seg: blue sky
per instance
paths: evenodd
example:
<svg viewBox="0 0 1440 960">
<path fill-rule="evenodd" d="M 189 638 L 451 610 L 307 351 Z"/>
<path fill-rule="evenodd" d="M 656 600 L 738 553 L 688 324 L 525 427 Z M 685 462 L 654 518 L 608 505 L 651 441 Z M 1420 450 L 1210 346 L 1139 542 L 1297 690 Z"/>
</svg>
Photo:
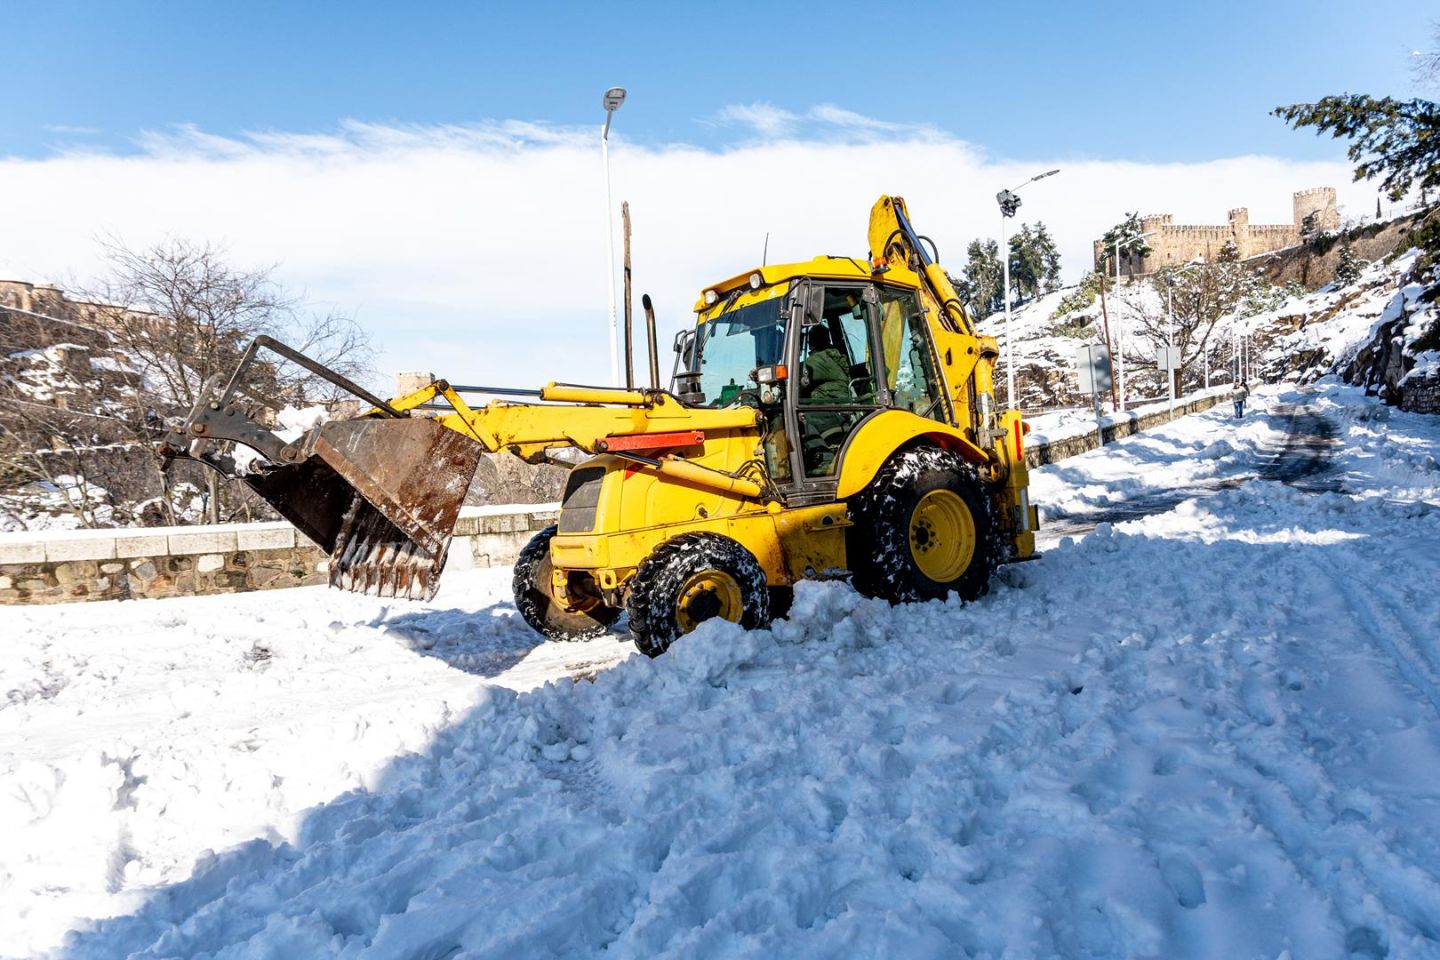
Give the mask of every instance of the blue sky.
<svg viewBox="0 0 1440 960">
<path fill-rule="evenodd" d="M 999 158 L 1070 156 L 1163 162 L 1203 160 L 1252 152 L 1302 159 L 1334 157 L 1336 146 L 1288 131 L 1266 112 L 1277 104 L 1345 90 L 1406 93 L 1411 85 L 1406 53 L 1427 43 L 1440 9 L 1419 0 L 1362 4 L 1335 0 L 1129 4 L 1130 15 L 1095 3 L 657 3 L 95 2 L 4 3 L 7 39 L 0 97 L 0 154 L 33 158 L 77 145 L 127 151 L 141 132 L 189 123 L 221 136 L 247 131 L 325 131 L 345 119 L 394 124 L 440 124 L 511 118 L 572 126 L 597 120 L 599 91 L 613 82 L 629 86 L 632 98 L 616 122 L 621 133 L 640 142 L 721 146 L 738 131 L 713 121 L 730 105 L 764 104 L 799 114 L 822 102 L 892 123 L 932 125 Z"/>
</svg>

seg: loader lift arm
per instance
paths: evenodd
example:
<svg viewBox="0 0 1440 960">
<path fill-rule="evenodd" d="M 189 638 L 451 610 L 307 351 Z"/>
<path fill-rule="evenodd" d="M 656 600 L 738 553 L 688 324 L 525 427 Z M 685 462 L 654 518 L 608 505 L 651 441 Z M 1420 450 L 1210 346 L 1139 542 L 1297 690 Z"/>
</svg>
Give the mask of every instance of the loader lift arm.
<svg viewBox="0 0 1440 960">
<path fill-rule="evenodd" d="M 161 444 L 167 459 L 192 458 L 250 487 L 331 556 L 330 584 L 356 592 L 427 599 L 434 593 L 460 506 L 483 453 L 509 452 L 532 462 L 546 461 L 551 450 L 573 447 L 587 453 L 610 453 L 677 481 L 758 500 L 766 494 L 765 477 L 712 469 L 671 452 L 704 445 L 706 434 L 756 430 L 758 413 L 750 406 L 716 410 L 688 410 L 666 391 L 615 389 L 552 383 L 531 393 L 539 402 L 496 401 L 472 408 L 449 382 L 440 379 L 407 396 L 386 401 L 312 359 L 265 335 L 251 343 L 225 386 L 209 384 L 187 419 Z M 364 401 L 371 409 L 357 418 L 321 423 L 289 441 L 263 425 L 242 401 L 244 377 L 262 350 L 271 350 Z M 215 447 L 225 441 L 248 446 L 262 456 L 243 465 Z"/>
</svg>

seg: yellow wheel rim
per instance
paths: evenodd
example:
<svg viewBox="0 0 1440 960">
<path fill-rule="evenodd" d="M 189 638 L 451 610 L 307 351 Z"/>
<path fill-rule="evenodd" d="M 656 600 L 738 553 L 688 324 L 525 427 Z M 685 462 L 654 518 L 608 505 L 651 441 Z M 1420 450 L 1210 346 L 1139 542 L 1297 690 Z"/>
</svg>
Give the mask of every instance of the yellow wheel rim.
<svg viewBox="0 0 1440 960">
<path fill-rule="evenodd" d="M 682 586 L 677 603 L 676 620 L 682 633 L 691 632 L 700 622 L 717 617 L 733 622 L 739 622 L 743 614 L 743 600 L 740 585 L 733 576 L 722 571 L 706 570 L 692 575 Z"/>
<path fill-rule="evenodd" d="M 976 527 L 969 508 L 960 496 L 950 490 L 934 490 L 922 496 L 911 515 L 909 537 L 912 557 L 920 571 L 928 578 L 939 583 L 949 583 L 960 577 L 972 563 L 976 546 Z"/>
</svg>

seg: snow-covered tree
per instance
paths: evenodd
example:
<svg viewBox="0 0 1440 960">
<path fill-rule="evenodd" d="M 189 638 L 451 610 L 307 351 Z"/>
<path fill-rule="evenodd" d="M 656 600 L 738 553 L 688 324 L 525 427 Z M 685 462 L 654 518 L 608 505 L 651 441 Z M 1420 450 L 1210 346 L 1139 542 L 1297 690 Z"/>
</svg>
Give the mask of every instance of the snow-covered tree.
<svg viewBox="0 0 1440 960">
<path fill-rule="evenodd" d="M 997 241 L 976 239 L 969 244 L 966 251 L 967 259 L 961 285 L 962 294 L 967 296 L 972 307 L 980 314 L 986 315 L 1002 308 L 1003 267 L 999 257 L 999 247 Z"/>
<path fill-rule="evenodd" d="M 1107 231 L 1103 236 L 1102 266 L 1105 272 L 1113 275 L 1115 271 L 1114 259 L 1118 242 L 1121 271 L 1132 276 L 1138 271 L 1139 263 L 1144 257 L 1149 256 L 1152 250 L 1143 238 L 1143 228 L 1138 212 L 1126 213 L 1126 218 Z"/>
<path fill-rule="evenodd" d="M 1343 286 L 1352 283 L 1360 277 L 1363 265 L 1355 253 L 1349 239 L 1342 240 L 1335 275 L 1336 281 Z"/>
</svg>

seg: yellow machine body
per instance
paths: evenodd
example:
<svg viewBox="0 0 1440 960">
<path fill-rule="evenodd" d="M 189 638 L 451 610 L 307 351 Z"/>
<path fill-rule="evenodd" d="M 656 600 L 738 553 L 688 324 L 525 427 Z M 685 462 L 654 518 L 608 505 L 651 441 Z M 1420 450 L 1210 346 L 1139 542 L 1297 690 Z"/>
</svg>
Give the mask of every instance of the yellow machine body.
<svg viewBox="0 0 1440 960">
<path fill-rule="evenodd" d="M 572 467 L 557 530 L 548 544 L 549 594 L 562 610 L 625 606 L 639 568 L 663 546 L 686 534 L 714 534 L 738 544 L 756 559 L 770 588 L 850 573 L 856 501 L 899 454 L 928 447 L 947 452 L 983 490 L 995 543 L 1003 545 L 1003 562 L 1031 556 L 1038 515 L 1028 501 L 1023 426 L 1018 412 L 997 413 L 994 395 L 995 340 L 979 336 L 945 273 L 910 226 L 903 199 L 883 196 L 871 210 L 868 257 L 819 257 L 805 262 L 759 267 L 705 289 L 695 306 L 696 324 L 677 344 L 679 372 L 671 389 L 621 389 L 549 383 L 531 401 L 495 401 L 474 408 L 444 379 L 377 406 L 359 420 L 325 425 L 281 448 L 211 403 L 184 427 L 192 437 L 230 439 L 264 448 L 276 464 L 266 477 L 244 479 L 336 556 L 335 584 L 373 592 L 425 596 L 433 592 L 459 501 L 480 452 L 509 452 L 532 462 L 550 460 L 551 451 L 571 447 L 591 456 Z M 801 399 L 827 338 L 831 357 L 845 355 L 830 403 Z M 708 382 L 710 358 L 751 342 L 769 355 L 742 354 L 727 383 Z M 418 452 L 402 463 L 385 463 L 384 438 L 403 429 Z M 948 501 L 937 493 L 915 517 L 945 519 Z M 474 441 L 473 455 L 444 439 L 455 433 Z M 404 494 L 423 479 L 427 494 L 418 504 Z M 973 550 L 974 529 L 941 522 L 950 531 L 965 530 Z M 762 317 L 747 327 L 735 318 Z"/>
</svg>

